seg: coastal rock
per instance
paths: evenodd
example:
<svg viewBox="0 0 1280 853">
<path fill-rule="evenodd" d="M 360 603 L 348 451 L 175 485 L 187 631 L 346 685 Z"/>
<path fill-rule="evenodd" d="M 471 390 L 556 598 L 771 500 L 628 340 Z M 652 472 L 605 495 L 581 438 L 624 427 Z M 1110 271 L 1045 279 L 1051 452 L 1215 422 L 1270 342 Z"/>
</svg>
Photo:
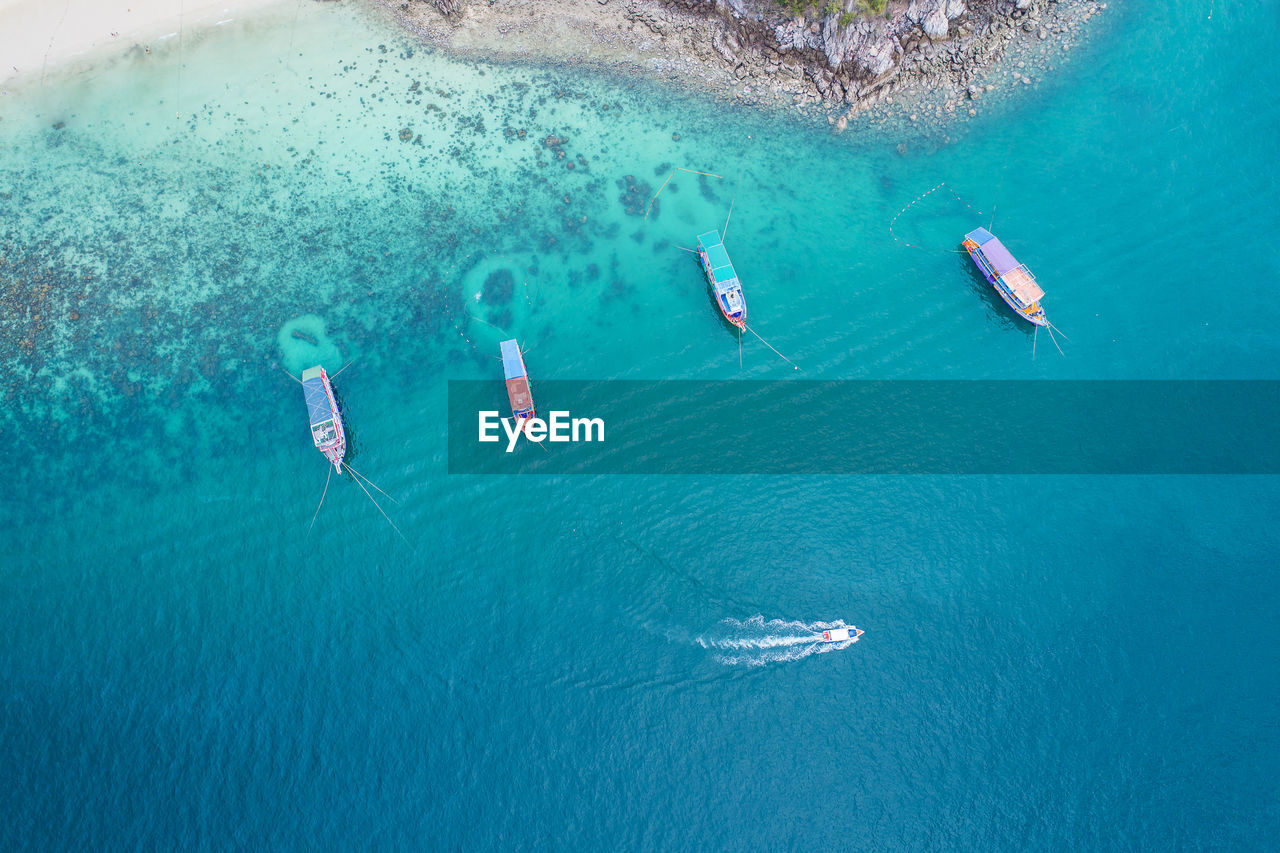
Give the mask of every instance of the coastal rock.
<svg viewBox="0 0 1280 853">
<path fill-rule="evenodd" d="M 931 39 L 942 39 L 947 37 L 949 30 L 949 22 L 944 11 L 940 7 L 925 17 L 923 24 L 924 33 Z"/>
<path fill-rule="evenodd" d="M 795 50 L 809 50 L 820 51 L 822 47 L 821 40 L 821 29 L 815 31 L 801 18 L 782 22 L 774 28 L 774 34 L 780 51 Z"/>
<path fill-rule="evenodd" d="M 741 61 L 737 55 L 737 51 L 740 47 L 732 35 L 722 30 L 716 32 L 712 40 L 712 46 L 716 53 L 729 65 L 736 68 L 741 67 Z"/>
<path fill-rule="evenodd" d="M 850 27 L 841 27 L 836 16 L 828 16 L 823 27 L 823 49 L 829 65 L 833 68 L 839 68 L 851 60 L 866 43 L 870 30 L 869 26 L 864 20 Z"/>
<path fill-rule="evenodd" d="M 896 41 L 890 37 L 886 37 L 873 44 L 866 45 L 858 54 L 858 63 L 871 78 L 878 78 L 885 74 L 893 68 L 895 57 L 901 49 Z"/>
<path fill-rule="evenodd" d="M 524 32 L 506 52 L 519 56 L 539 53 L 540 36 L 552 37 L 565 22 L 624 55 L 636 54 L 645 62 L 657 62 L 675 76 L 709 84 L 724 95 L 753 102 L 776 99 L 801 106 L 821 100 L 829 106 L 847 104 L 855 110 L 866 108 L 903 89 L 909 92 L 952 92 L 964 97 L 977 74 L 1019 44 L 1064 36 L 1067 22 L 1086 20 L 1104 5 L 1090 0 L 890 0 L 883 15 L 861 0 L 798 3 L 775 0 L 627 0 L 617 3 L 547 0 L 377 0 L 394 9 L 410 28 L 445 46 L 457 38 L 459 18 L 465 23 L 464 51 L 475 45 L 480 31 L 497 31 L 507 37 Z M 440 28 L 441 15 L 458 16 Z M 553 47 L 548 54 L 565 60 Z M 549 146 L 559 160 L 561 148 Z"/>
</svg>

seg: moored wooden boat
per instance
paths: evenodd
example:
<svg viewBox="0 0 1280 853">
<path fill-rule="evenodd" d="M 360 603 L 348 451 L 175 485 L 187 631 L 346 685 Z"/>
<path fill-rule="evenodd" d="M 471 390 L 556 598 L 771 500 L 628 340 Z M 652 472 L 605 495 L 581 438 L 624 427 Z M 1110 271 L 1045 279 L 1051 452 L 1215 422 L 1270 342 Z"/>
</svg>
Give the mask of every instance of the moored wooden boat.
<svg viewBox="0 0 1280 853">
<path fill-rule="evenodd" d="M 1049 326 L 1046 315 L 1040 301 L 1045 294 L 1025 264 L 1020 264 L 995 236 L 984 228 L 977 228 L 966 235 L 962 244 L 979 270 L 1005 302 L 1020 316 L 1038 326 Z"/>
<path fill-rule="evenodd" d="M 301 381 L 308 410 L 311 431 L 314 444 L 341 475 L 346 446 L 345 432 L 338 406 L 328 377 L 322 366 L 314 366 L 303 371 Z"/>
<path fill-rule="evenodd" d="M 516 420 L 518 426 L 523 426 L 522 422 L 535 417 L 535 410 L 526 369 L 518 342 L 513 339 L 500 342 L 506 385 L 513 416 Z"/>
<path fill-rule="evenodd" d="M 718 232 L 713 231 L 698 235 L 698 253 L 716 304 L 727 321 L 740 329 L 744 329 L 746 325 L 746 310 L 745 299 L 739 280 Z"/>
</svg>

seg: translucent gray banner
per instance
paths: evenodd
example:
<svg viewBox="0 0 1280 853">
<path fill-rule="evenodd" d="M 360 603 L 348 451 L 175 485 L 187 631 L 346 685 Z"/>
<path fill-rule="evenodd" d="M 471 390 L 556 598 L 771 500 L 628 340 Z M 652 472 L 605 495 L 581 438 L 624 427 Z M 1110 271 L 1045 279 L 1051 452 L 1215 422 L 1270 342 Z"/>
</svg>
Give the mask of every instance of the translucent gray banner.
<svg viewBox="0 0 1280 853">
<path fill-rule="evenodd" d="M 542 381 L 531 386 L 539 418 L 549 419 L 555 411 L 561 433 L 532 446 L 522 432 L 514 442 L 496 418 L 511 415 L 502 381 L 449 381 L 449 473 L 468 474 L 1280 474 L 1280 382 L 1270 381 Z M 480 412 L 491 412 L 489 434 L 495 441 L 480 442 Z M 582 421 L 574 442 L 572 418 Z"/>
</svg>

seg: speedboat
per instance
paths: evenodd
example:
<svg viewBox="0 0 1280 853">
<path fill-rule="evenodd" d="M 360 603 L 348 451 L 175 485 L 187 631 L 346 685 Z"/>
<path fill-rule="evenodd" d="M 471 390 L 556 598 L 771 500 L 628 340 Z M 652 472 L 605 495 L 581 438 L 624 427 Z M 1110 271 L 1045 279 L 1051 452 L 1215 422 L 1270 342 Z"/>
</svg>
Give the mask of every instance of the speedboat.
<svg viewBox="0 0 1280 853">
<path fill-rule="evenodd" d="M 836 643 L 850 641 L 856 641 L 865 632 L 855 627 L 851 626 L 828 629 L 822 632 L 822 642 L 827 643 Z"/>
</svg>

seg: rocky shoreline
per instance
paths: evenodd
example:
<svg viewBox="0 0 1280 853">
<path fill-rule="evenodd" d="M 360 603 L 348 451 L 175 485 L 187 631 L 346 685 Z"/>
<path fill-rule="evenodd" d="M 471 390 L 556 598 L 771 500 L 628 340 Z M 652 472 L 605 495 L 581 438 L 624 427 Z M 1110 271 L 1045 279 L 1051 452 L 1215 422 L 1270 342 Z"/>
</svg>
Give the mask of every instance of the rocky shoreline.
<svg viewBox="0 0 1280 853">
<path fill-rule="evenodd" d="M 1053 51 L 1068 51 L 1085 36 L 1086 24 L 1108 5 L 1096 0 L 841 0 L 807 4 L 795 15 L 788 8 L 801 6 L 786 0 L 378 0 L 402 25 L 430 44 L 457 53 L 501 60 L 548 60 L 634 70 L 746 104 L 793 109 L 810 116 L 823 116 L 839 131 L 860 113 L 915 121 L 922 111 L 926 120 L 945 119 L 958 114 L 976 115 L 983 95 L 1000 87 L 1030 85 L 1057 65 Z M 873 3 L 884 7 L 880 14 L 869 11 Z"/>
</svg>

